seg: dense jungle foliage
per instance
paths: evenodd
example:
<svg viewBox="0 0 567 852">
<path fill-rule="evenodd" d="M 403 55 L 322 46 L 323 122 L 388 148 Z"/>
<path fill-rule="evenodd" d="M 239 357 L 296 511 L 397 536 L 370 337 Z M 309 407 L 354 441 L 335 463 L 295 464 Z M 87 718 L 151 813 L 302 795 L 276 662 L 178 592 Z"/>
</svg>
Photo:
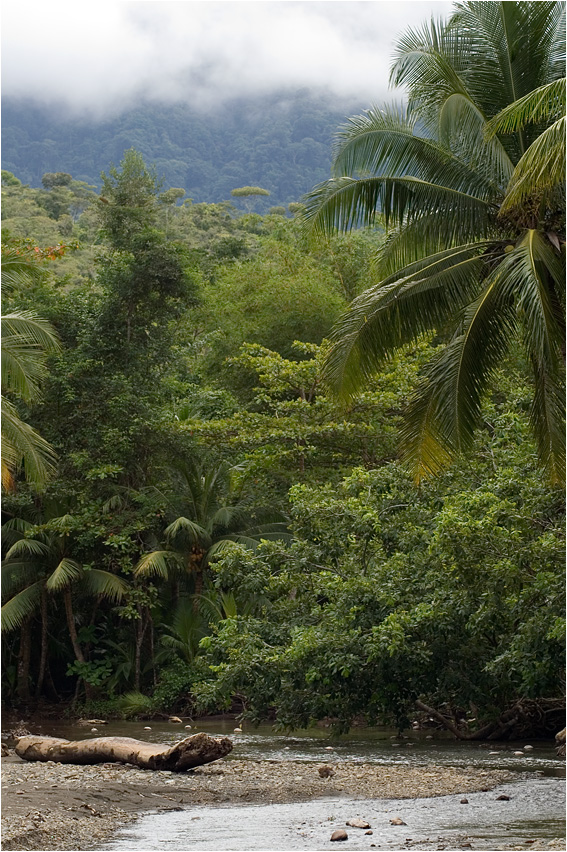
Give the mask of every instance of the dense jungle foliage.
<svg viewBox="0 0 567 852">
<path fill-rule="evenodd" d="M 65 171 L 99 190 L 101 170 L 106 170 L 109 163 L 119 163 L 125 151 L 132 147 L 141 152 L 147 162 L 154 164 L 169 186 L 185 187 L 189 197 L 198 202 L 221 202 L 229 198 L 233 189 L 252 184 L 265 188 L 271 196 L 257 199 L 255 210 L 265 213 L 272 207 L 296 201 L 316 183 L 327 178 L 330 165 L 330 143 L 337 126 L 349 112 L 362 108 L 363 104 L 350 102 L 338 103 L 323 93 L 317 96 L 306 90 L 288 90 L 269 95 L 234 99 L 222 105 L 211 104 L 209 109 L 195 109 L 186 104 L 146 104 L 103 118 L 71 115 L 62 108 L 48 108 L 11 98 L 2 99 L 2 167 L 16 174 L 25 183 L 39 188 L 43 173 Z"/>
<path fill-rule="evenodd" d="M 223 203 L 184 201 L 184 190 L 163 187 L 139 151 L 131 149 L 102 175 L 99 192 L 66 172 L 46 172 L 36 189 L 8 170 L 2 172 L 3 361 L 2 392 L 9 409 L 3 504 L 2 622 L 4 703 L 22 708 L 55 702 L 94 714 L 237 712 L 293 729 L 327 717 L 342 731 L 356 720 L 407 725 L 419 706 L 444 715 L 465 737 L 483 729 L 502 736 L 519 729 L 554 733 L 564 692 L 564 491 L 543 469 L 532 416 L 535 381 L 530 354 L 513 338 L 484 388 L 471 449 L 418 484 L 399 454 L 400 428 L 429 363 L 443 357 L 452 329 L 440 324 L 405 341 L 345 399 L 339 399 L 326 379 L 331 330 L 342 327 L 347 306 L 375 288 L 381 255 L 392 239 L 380 218 L 347 234 L 308 235 L 300 204 L 261 216 Z M 564 255 L 565 230 L 558 218 L 549 251 Z"/>
</svg>

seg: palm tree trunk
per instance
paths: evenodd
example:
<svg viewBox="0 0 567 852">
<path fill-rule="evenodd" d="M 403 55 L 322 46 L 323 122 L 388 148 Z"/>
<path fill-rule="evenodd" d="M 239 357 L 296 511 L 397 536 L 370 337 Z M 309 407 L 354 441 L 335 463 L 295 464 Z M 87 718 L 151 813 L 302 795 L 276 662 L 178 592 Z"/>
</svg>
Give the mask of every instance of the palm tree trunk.
<svg viewBox="0 0 567 852">
<path fill-rule="evenodd" d="M 202 594 L 203 586 L 203 570 L 201 565 L 196 565 L 193 572 L 194 578 L 194 591 L 192 607 L 195 614 L 198 614 L 199 600 Z"/>
<path fill-rule="evenodd" d="M 29 677 L 31 654 L 31 629 L 30 616 L 22 624 L 20 631 L 20 644 L 17 668 L 17 685 L 16 689 L 18 697 L 21 701 L 30 701 Z"/>
<path fill-rule="evenodd" d="M 41 695 L 46 670 L 48 651 L 48 617 L 47 594 L 46 590 L 42 589 L 40 608 L 41 606 L 41 639 L 39 669 L 36 690 L 36 698 Z"/>
<path fill-rule="evenodd" d="M 64 593 L 64 602 L 67 621 L 68 629 L 76 660 L 82 663 L 86 662 L 79 642 L 75 624 L 72 602 L 72 596 L 70 587 L 66 586 Z"/>
<path fill-rule="evenodd" d="M 137 607 L 140 618 L 137 620 L 135 656 L 135 690 L 139 692 L 141 683 L 141 653 L 145 634 L 148 624 L 148 620 L 146 612 L 147 608 L 138 607 Z"/>
<path fill-rule="evenodd" d="M 75 624 L 72 600 L 71 586 L 67 586 L 64 591 L 64 602 L 67 622 L 69 634 L 74 652 L 76 660 L 81 663 L 85 663 L 86 661 L 79 642 Z M 85 691 L 85 695 L 88 700 L 92 699 L 93 695 L 92 687 L 87 681 L 83 679 Z"/>
</svg>

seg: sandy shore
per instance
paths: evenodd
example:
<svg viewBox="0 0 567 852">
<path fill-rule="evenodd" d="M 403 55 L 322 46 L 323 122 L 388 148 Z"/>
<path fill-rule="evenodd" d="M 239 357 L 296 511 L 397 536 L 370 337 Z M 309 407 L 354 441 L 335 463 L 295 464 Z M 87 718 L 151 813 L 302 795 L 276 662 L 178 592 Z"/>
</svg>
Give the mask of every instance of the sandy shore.
<svg viewBox="0 0 567 852">
<path fill-rule="evenodd" d="M 178 810 L 185 806 L 294 802 L 323 797 L 384 798 L 411 798 L 458 794 L 490 789 L 518 777 L 509 772 L 432 766 L 419 768 L 380 766 L 356 763 L 340 763 L 334 766 L 335 775 L 326 779 L 319 776 L 317 763 L 256 761 L 227 759 L 184 773 L 154 772 L 116 764 L 103 764 L 96 766 L 78 766 L 49 763 L 29 763 L 11 754 L 2 760 L 2 850 L 99 850 L 120 824 L 133 820 L 140 812 Z M 540 848 L 563 848 L 552 844 Z"/>
</svg>

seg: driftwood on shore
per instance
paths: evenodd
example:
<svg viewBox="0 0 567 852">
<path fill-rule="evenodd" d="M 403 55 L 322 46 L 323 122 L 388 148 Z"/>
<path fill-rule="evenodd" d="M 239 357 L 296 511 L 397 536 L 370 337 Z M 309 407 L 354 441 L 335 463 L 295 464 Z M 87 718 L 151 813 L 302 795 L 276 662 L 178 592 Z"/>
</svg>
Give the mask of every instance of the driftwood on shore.
<svg viewBox="0 0 567 852">
<path fill-rule="evenodd" d="M 149 743 L 126 737 L 100 737 L 78 741 L 70 741 L 58 738 L 37 736 L 24 736 L 19 739 L 14 752 L 20 757 L 29 761 L 52 761 L 61 763 L 84 764 L 93 764 L 110 762 L 129 763 L 145 769 L 158 770 L 167 770 L 179 772 L 214 761 L 229 754 L 233 747 L 232 741 L 226 737 L 215 738 L 200 732 L 171 746 L 155 743 Z"/>
</svg>

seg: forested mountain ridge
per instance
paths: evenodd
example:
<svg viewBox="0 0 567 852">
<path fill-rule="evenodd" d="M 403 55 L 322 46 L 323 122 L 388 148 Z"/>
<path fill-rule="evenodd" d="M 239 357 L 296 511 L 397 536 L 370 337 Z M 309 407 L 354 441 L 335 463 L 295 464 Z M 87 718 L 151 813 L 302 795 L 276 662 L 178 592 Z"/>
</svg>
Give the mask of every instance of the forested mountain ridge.
<svg viewBox="0 0 567 852">
<path fill-rule="evenodd" d="M 270 207 L 295 201 L 329 175 L 332 137 L 337 128 L 358 104 L 331 102 L 301 90 L 267 96 L 234 100 L 207 113 L 197 111 L 186 104 L 147 104 L 103 120 L 73 117 L 60 110 L 46 109 L 28 102 L 4 98 L 2 104 L 2 167 L 32 186 L 40 186 L 43 173 L 63 171 L 98 188 L 101 171 L 122 159 L 124 152 L 132 147 L 141 152 L 147 163 L 155 166 L 158 177 L 163 179 L 165 187 L 183 187 L 194 201 L 220 202 L 229 198 L 232 189 L 249 185 L 265 187 L 271 195 L 257 200 L 256 209 L 265 213 Z"/>
</svg>

